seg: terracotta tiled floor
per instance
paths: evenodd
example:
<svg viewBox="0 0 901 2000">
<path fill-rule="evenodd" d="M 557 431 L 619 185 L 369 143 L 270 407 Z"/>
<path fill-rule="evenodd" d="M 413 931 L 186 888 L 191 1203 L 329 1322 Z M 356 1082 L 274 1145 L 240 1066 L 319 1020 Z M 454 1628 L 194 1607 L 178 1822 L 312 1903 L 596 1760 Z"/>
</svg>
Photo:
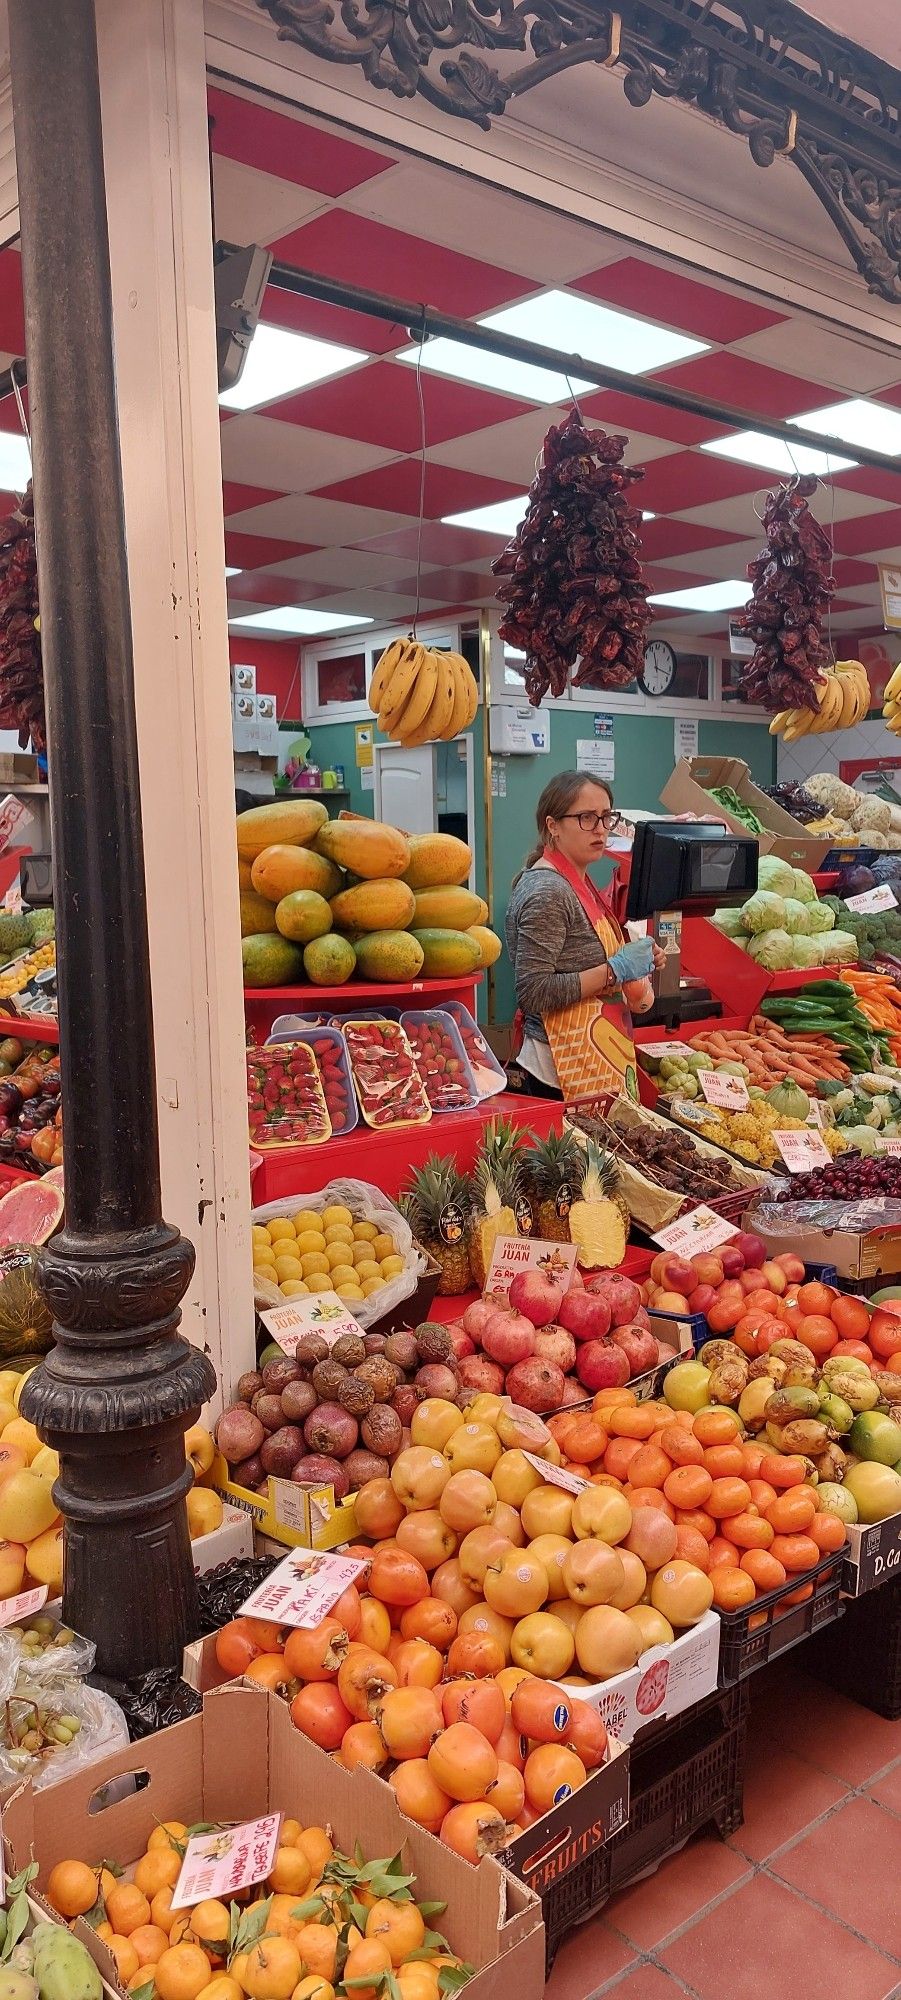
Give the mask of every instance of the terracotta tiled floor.
<svg viewBox="0 0 901 2000">
<path fill-rule="evenodd" d="M 786 1660 L 752 1682 L 743 1824 L 727 1843 L 704 1831 L 649 1878 L 617 1895 L 598 1917 L 577 1929 L 558 1954 L 546 1991 L 548 2000 L 680 2000 L 819 2000 L 830 1992 L 846 2000 L 901 2000 L 901 1900 L 897 1894 L 901 1853 L 901 1728 L 848 1701 Z"/>
</svg>

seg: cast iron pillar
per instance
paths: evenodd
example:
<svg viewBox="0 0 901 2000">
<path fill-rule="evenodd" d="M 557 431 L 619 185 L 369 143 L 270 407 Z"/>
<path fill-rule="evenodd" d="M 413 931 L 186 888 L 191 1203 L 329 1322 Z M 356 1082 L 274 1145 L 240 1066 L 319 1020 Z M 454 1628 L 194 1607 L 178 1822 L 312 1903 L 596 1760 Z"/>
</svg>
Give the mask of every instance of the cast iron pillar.
<svg viewBox="0 0 901 2000">
<path fill-rule="evenodd" d="M 191 1481 L 183 1435 L 216 1384 L 207 1355 L 178 1337 L 180 1305 L 193 1271 L 194 1247 L 162 1219 L 156 1090 L 129 591 L 117 413 L 94 0 L 9 0 L 12 90 L 19 192 L 43 653 L 50 752 L 54 891 L 60 972 L 60 1045 L 65 1107 L 65 1227 L 42 1254 L 42 1285 L 56 1322 L 56 1348 L 29 1381 L 21 1407 L 61 1456 L 56 1496 L 65 1520 L 64 1619 L 97 1642 L 97 1671 L 113 1681 L 179 1660 L 192 1624 L 194 1580 L 184 1498 Z"/>
</svg>

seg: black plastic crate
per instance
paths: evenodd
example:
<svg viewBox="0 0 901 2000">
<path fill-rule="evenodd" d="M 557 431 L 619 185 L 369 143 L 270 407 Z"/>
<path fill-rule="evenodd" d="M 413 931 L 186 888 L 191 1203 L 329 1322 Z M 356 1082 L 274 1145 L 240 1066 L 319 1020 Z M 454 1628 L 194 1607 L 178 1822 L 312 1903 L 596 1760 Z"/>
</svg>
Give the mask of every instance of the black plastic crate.
<svg viewBox="0 0 901 2000">
<path fill-rule="evenodd" d="M 653 1867 L 708 1822 L 713 1822 L 724 1838 L 741 1824 L 748 1694 L 743 1685 L 718 1690 L 678 1717 L 647 1728 L 632 1747 L 630 1765 L 630 1817 L 624 1828 L 565 1875 L 543 1898 L 548 1973 L 559 1948 L 573 1928 L 599 1914 L 613 1893 Z"/>
<path fill-rule="evenodd" d="M 901 1720 L 901 1578 L 897 1578 L 854 1600 L 844 1600 L 844 1615 L 839 1623 L 817 1636 L 805 1654 L 805 1665 L 813 1674 L 843 1694 L 892 1722 Z"/>
<path fill-rule="evenodd" d="M 753 1604 L 733 1612 L 718 1611 L 721 1624 L 719 1683 L 722 1688 L 740 1681 L 842 1615 L 840 1595 L 843 1556 L 841 1551 L 823 1556 L 816 1566 L 791 1578 L 783 1585 L 758 1597 Z M 810 1583 L 813 1591 L 802 1603 L 785 1607 L 785 1599 Z"/>
</svg>

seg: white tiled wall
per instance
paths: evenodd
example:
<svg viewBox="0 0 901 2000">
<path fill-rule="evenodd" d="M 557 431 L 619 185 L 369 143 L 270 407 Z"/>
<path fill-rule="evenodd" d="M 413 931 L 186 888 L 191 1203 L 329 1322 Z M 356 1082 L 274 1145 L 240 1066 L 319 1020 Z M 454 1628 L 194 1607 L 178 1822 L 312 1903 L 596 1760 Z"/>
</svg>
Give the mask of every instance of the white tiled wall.
<svg viewBox="0 0 901 2000">
<path fill-rule="evenodd" d="M 893 735 L 882 720 L 875 715 L 852 730 L 827 732 L 817 736 L 806 736 L 789 745 L 778 739 L 777 762 L 779 782 L 803 782 L 816 772 L 838 773 L 839 763 L 844 760 L 858 760 L 871 755 L 875 757 L 901 757 L 901 736 Z"/>
</svg>

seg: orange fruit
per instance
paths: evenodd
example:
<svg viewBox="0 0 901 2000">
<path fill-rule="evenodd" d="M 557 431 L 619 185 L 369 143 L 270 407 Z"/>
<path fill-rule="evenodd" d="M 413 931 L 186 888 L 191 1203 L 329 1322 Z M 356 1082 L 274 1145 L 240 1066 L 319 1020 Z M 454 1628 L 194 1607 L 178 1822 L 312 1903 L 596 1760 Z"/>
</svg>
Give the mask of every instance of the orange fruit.
<svg viewBox="0 0 901 2000">
<path fill-rule="evenodd" d="M 143 1894 L 150 1901 L 161 1888 L 174 1886 L 181 1871 L 182 1857 L 174 1847 L 169 1844 L 148 1851 L 138 1863 L 134 1875 L 134 1884 Z"/>
<path fill-rule="evenodd" d="M 310 1885 L 312 1870 L 308 1858 L 298 1846 L 279 1846 L 268 1880 L 269 1887 L 278 1893 L 302 1896 Z M 191 1927 L 197 1931 L 196 1920 Z"/>
<path fill-rule="evenodd" d="M 151 1923 L 151 1908 L 147 1897 L 135 1882 L 118 1882 L 106 1901 L 107 1917 L 118 1935 L 128 1937 L 132 1931 Z"/>
<path fill-rule="evenodd" d="M 155 1965 L 168 1945 L 168 1936 L 161 1928 L 150 1922 L 135 1929 L 130 1935 L 130 1942 L 137 1955 L 139 1965 L 149 1966 Z M 228 1913 L 226 1912 L 226 1925 L 224 1939 L 227 1944 L 228 1926 Z"/>
<path fill-rule="evenodd" d="M 794 1337 L 809 1349 L 816 1359 L 826 1359 L 837 1343 L 838 1336 L 836 1327 L 831 1317 L 824 1314 L 805 1314 L 798 1321 L 794 1329 Z"/>
<path fill-rule="evenodd" d="M 803 1315 L 829 1315 L 837 1296 L 835 1289 L 816 1280 L 803 1283 L 798 1289 L 797 1302 Z"/>
<path fill-rule="evenodd" d="M 705 1449 L 703 1463 L 713 1479 L 728 1476 L 742 1476 L 744 1472 L 744 1456 L 742 1447 L 737 1444 L 714 1445 Z"/>
<path fill-rule="evenodd" d="M 645 1444 L 631 1461 L 629 1468 L 629 1480 L 631 1485 L 636 1488 L 644 1486 L 655 1488 L 662 1488 L 665 1481 L 672 1471 L 671 1460 L 656 1441 Z"/>
<path fill-rule="evenodd" d="M 166 1949 L 157 1964 L 154 1980 L 160 2000 L 195 2000 L 211 1978 L 211 1965 L 206 1953 L 196 1944 L 184 1941 Z"/>
<path fill-rule="evenodd" d="M 137 1971 L 132 1974 L 127 1983 L 127 1989 L 129 1993 L 136 1992 L 141 1988 L 152 1984 L 155 1973 L 155 1963 L 139 1965 Z M 240 2000 L 241 1990 L 234 1981 L 235 1991 L 230 2000 Z"/>
<path fill-rule="evenodd" d="M 310 1972 L 317 1973 L 330 1981 L 334 1976 L 339 1933 L 334 1924 L 310 1922 L 301 1926 L 295 1934 L 294 1941 L 300 1954 L 302 1965 Z"/>
<path fill-rule="evenodd" d="M 619 1405 L 602 1413 L 604 1425 L 612 1437 L 641 1441 L 649 1439 L 653 1434 L 656 1427 L 653 1415 L 645 1403 L 633 1406 Z"/>
<path fill-rule="evenodd" d="M 140 1962 L 128 1936 L 115 1933 L 106 1940 L 107 1948 L 113 1956 L 116 1963 L 120 1983 L 126 1985 L 140 1968 Z M 209 1976 L 209 1963 L 204 1959 L 206 1976 Z"/>
<path fill-rule="evenodd" d="M 781 1491 L 805 1483 L 807 1475 L 807 1467 L 804 1458 L 798 1455 L 774 1454 L 764 1454 L 759 1470 L 758 1476 Z"/>
<path fill-rule="evenodd" d="M 722 1520 L 742 1512 L 751 1505 L 750 1491 L 747 1482 L 739 1477 L 722 1477 L 714 1480 L 710 1494 L 704 1504 L 707 1510 L 715 1520 Z"/>
<path fill-rule="evenodd" d="M 301 1974 L 300 1954 L 294 1942 L 277 1934 L 264 1936 L 248 1951 L 245 1978 L 246 1990 L 253 2000 L 289 2000 Z"/>
<path fill-rule="evenodd" d="M 754 1549 L 743 1552 L 740 1561 L 740 1568 L 752 1578 L 758 1591 L 764 1593 L 777 1588 L 786 1581 L 786 1572 L 782 1563 L 772 1556 L 770 1550 Z"/>
<path fill-rule="evenodd" d="M 771 1502 L 766 1511 L 766 1518 L 775 1533 L 789 1535 L 797 1533 L 806 1534 L 817 1511 L 816 1502 L 808 1488 L 795 1487 L 782 1492 Z"/>
<path fill-rule="evenodd" d="M 771 1545 L 771 1554 L 782 1563 L 789 1574 L 800 1572 L 814 1566 L 820 1560 L 820 1551 L 815 1540 L 805 1533 L 793 1533 L 782 1535 L 776 1535 Z"/>
<path fill-rule="evenodd" d="M 192 1939 L 197 1941 L 206 1950 L 219 1957 L 226 1957 L 228 1950 L 230 1922 L 230 1914 L 226 1905 L 217 1899 L 203 1900 L 190 1911 Z"/>
<path fill-rule="evenodd" d="M 769 1521 L 762 1518 L 751 1509 L 728 1517 L 722 1521 L 722 1534 L 724 1539 L 742 1549 L 767 1549 L 774 1539 L 774 1531 Z"/>
<path fill-rule="evenodd" d="M 757 1594 L 753 1579 L 738 1566 L 721 1565 L 712 1573 L 713 1602 L 718 1608 L 725 1611 L 735 1611 L 752 1602 Z"/>
<path fill-rule="evenodd" d="M 187 1825 L 179 1821 L 173 1820 L 161 1823 L 154 1828 L 147 1841 L 147 1852 L 151 1852 L 158 1848 L 169 1849 L 175 1843 L 184 1843 L 188 1833 Z"/>
<path fill-rule="evenodd" d="M 748 1480 L 752 1503 L 761 1514 L 766 1514 L 767 1510 L 777 1498 L 777 1490 L 767 1481 L 761 1478 L 750 1477 L 746 1467 L 745 1476 Z"/>
<path fill-rule="evenodd" d="M 174 1889 L 172 1885 L 167 1885 L 155 1894 L 151 1900 L 151 1920 L 153 1925 L 159 1928 L 170 1938 L 173 1926 L 179 1917 L 185 1914 L 181 1911 L 173 1911 L 171 1906 Z"/>
<path fill-rule="evenodd" d="M 692 1427 L 695 1436 L 704 1447 L 735 1442 L 740 1429 L 740 1420 L 732 1410 L 716 1408 L 695 1414 Z"/>
<path fill-rule="evenodd" d="M 296 1844 L 305 1855 L 310 1865 L 314 1881 L 318 1883 L 319 1878 L 334 1852 L 333 1844 L 325 1830 L 318 1826 L 312 1826 L 305 1829 L 299 1834 Z"/>
<path fill-rule="evenodd" d="M 656 1441 L 675 1466 L 700 1465 L 703 1460 L 703 1447 L 694 1434 L 683 1426 L 671 1422 L 659 1432 Z"/>
<path fill-rule="evenodd" d="M 852 1296 L 840 1295 L 833 1298 L 829 1310 L 830 1316 L 842 1339 L 865 1341 L 869 1325 L 870 1315 L 867 1307 L 862 1300 Z"/>
<path fill-rule="evenodd" d="M 805 1531 L 816 1544 L 821 1554 L 834 1552 L 843 1547 L 846 1539 L 845 1525 L 839 1518 L 826 1513 L 818 1513 Z"/>
<path fill-rule="evenodd" d="M 94 1906 L 98 1899 L 98 1873 L 79 1860 L 67 1860 L 57 1864 L 52 1870 L 46 1885 L 47 1899 L 62 1917 L 70 1918 L 84 1914 Z"/>
<path fill-rule="evenodd" d="M 377 1938 L 387 1946 L 393 1966 L 398 1966 L 413 1953 L 421 1949 L 425 1934 L 425 1923 L 415 1902 L 397 1903 L 387 1899 L 380 1899 L 370 1908 L 364 1933 L 367 1939 Z"/>
<path fill-rule="evenodd" d="M 681 1464 L 670 1470 L 663 1483 L 664 1496 L 679 1510 L 692 1510 L 705 1507 L 713 1486 L 713 1476 L 702 1464 Z"/>
<path fill-rule="evenodd" d="M 384 1975 L 393 1969 L 389 1949 L 381 1939 L 365 1938 L 351 1946 L 344 1966 L 343 1979 L 355 1996 L 355 2000 L 378 2000 L 378 1996 L 384 1987 Z M 371 1983 L 366 1985 L 349 1984 L 363 1979 L 367 1975 L 371 1976 Z"/>
<path fill-rule="evenodd" d="M 712 1575 L 716 1569 L 723 1567 L 737 1567 L 739 1563 L 739 1552 L 736 1546 L 727 1539 L 716 1535 L 708 1547 L 708 1557 L 707 1570 Z"/>
<path fill-rule="evenodd" d="M 701 1508 L 693 1509 L 680 1509 L 676 1510 L 676 1525 L 694 1528 L 708 1543 L 712 1541 L 716 1534 L 716 1524 L 712 1516 L 705 1510 Z"/>
</svg>

